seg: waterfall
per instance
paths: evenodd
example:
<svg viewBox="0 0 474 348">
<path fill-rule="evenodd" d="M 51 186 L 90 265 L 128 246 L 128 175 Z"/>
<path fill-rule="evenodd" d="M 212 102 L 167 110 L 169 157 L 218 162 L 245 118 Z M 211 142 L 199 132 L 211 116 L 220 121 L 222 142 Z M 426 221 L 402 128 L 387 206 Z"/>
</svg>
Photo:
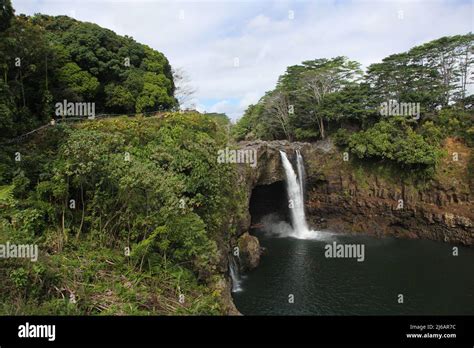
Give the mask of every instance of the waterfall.
<svg viewBox="0 0 474 348">
<path fill-rule="evenodd" d="M 296 150 L 297 158 L 297 165 L 298 179 L 299 181 L 301 194 L 304 202 L 304 197 L 305 189 L 304 191 L 305 179 L 305 172 L 302 155 L 301 154 L 299 150 Z M 304 203 L 303 206 L 304 208 Z"/>
<path fill-rule="evenodd" d="M 310 233 L 308 226 L 307 226 L 304 208 L 304 200 L 302 178 L 303 174 L 299 174 L 301 183 L 299 182 L 291 163 L 288 159 L 286 153 L 280 150 L 282 161 L 286 176 L 288 196 L 290 203 L 291 217 L 294 234 L 294 237 L 299 238 L 307 238 Z M 298 172 L 303 172 L 302 158 L 300 159 L 301 165 L 298 165 Z"/>
<path fill-rule="evenodd" d="M 229 271 L 232 282 L 232 292 L 238 292 L 242 291 L 241 284 L 241 279 L 239 270 L 239 266 L 234 257 L 235 256 L 230 256 L 229 261 Z"/>
</svg>

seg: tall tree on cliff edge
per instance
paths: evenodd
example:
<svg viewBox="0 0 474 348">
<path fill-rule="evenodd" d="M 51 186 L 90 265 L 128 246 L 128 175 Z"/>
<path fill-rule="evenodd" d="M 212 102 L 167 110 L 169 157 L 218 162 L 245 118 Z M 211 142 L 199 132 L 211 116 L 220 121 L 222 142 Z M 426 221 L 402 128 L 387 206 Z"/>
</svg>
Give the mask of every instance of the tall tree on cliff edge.
<svg viewBox="0 0 474 348">
<path fill-rule="evenodd" d="M 281 75 L 275 89 L 266 93 L 257 104 L 249 107 L 240 121 L 236 125 L 234 133 L 238 139 L 252 138 L 273 139 L 288 138 L 287 129 L 296 140 L 312 140 L 325 137 L 342 127 L 366 129 L 381 120 L 378 108 L 381 103 L 393 99 L 401 103 L 420 103 L 421 115 L 434 113 L 442 109 L 457 105 L 467 109 L 472 103 L 471 86 L 474 82 L 474 57 L 472 49 L 474 44 L 474 34 L 469 34 L 443 37 L 412 48 L 408 51 L 388 56 L 378 63 L 371 64 L 362 79 L 359 63 L 348 60 L 344 57 L 316 59 L 288 67 L 285 74 Z M 293 113 L 284 118 L 287 122 L 282 127 L 273 109 L 274 103 L 268 103 L 268 95 L 287 95 L 287 103 Z"/>
<path fill-rule="evenodd" d="M 336 57 L 332 59 L 317 59 L 309 61 L 305 61 L 300 65 L 290 66 L 284 75 L 280 77 L 277 88 L 287 91 L 290 97 L 289 104 L 294 105 L 294 112 L 302 122 L 311 127 L 317 127 L 322 140 L 326 137 L 326 124 L 331 121 L 330 113 L 324 112 L 323 103 L 328 95 L 341 91 L 344 88 L 355 84 L 360 78 L 362 74 L 359 62 L 351 61 L 344 57 Z"/>
<path fill-rule="evenodd" d="M 468 96 L 468 85 L 473 83 L 473 70 L 474 58 L 471 50 L 474 43 L 474 36 L 471 32 L 467 34 L 445 37 L 414 47 L 407 52 L 391 55 L 383 59 L 381 63 L 372 64 L 368 68 L 366 78 L 372 87 L 379 102 L 394 99 L 405 102 L 418 102 L 427 110 L 433 110 L 450 105 L 454 102 L 460 101 Z"/>
</svg>

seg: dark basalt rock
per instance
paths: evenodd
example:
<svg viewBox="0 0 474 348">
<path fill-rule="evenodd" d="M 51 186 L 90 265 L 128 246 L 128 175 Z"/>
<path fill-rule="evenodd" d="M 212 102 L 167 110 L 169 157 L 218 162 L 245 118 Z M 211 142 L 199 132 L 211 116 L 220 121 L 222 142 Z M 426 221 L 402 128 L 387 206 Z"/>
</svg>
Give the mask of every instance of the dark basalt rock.
<svg viewBox="0 0 474 348">
<path fill-rule="evenodd" d="M 246 232 L 239 237 L 238 242 L 239 251 L 240 257 L 240 262 L 241 270 L 245 272 L 253 269 L 257 267 L 260 261 L 260 257 L 262 252 L 258 238 L 249 234 L 250 233 Z"/>
<path fill-rule="evenodd" d="M 397 178 L 386 179 L 369 172 L 356 173 L 350 162 L 344 162 L 342 155 L 329 140 L 313 143 L 278 141 L 247 141 L 239 143 L 240 149 L 254 149 L 257 153 L 257 166 L 253 168 L 243 165 L 239 166 L 240 184 L 245 186 L 247 204 L 249 204 L 253 188 L 259 185 L 268 185 L 285 179 L 279 151 L 284 150 L 291 161 L 295 161 L 296 149 L 300 150 L 304 158 L 307 176 L 306 181 L 307 192 L 306 203 L 308 221 L 316 228 L 326 228 L 342 232 L 360 232 L 376 235 L 391 235 L 410 238 L 423 238 L 472 245 L 474 241 L 474 212 L 471 192 L 467 183 L 446 184 L 433 179 L 420 189 Z M 249 231 L 251 218 L 249 213 L 239 224 L 238 235 Z M 403 208 L 398 209 L 399 200 L 403 200 Z M 323 217 L 326 221 L 317 221 Z"/>
</svg>

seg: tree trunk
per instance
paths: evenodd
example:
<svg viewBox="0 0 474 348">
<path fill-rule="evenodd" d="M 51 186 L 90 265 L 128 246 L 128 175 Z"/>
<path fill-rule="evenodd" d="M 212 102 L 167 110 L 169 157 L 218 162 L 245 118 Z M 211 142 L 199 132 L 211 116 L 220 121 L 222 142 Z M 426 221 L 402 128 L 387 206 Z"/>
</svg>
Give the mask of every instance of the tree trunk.
<svg viewBox="0 0 474 348">
<path fill-rule="evenodd" d="M 82 211 L 81 222 L 78 231 L 76 235 L 76 240 L 78 240 L 83 226 L 85 214 L 85 208 L 83 194 L 83 185 L 81 181 L 81 197 Z"/>
<path fill-rule="evenodd" d="M 324 122 L 322 117 L 320 120 L 320 127 L 321 137 L 324 141 L 325 138 L 325 135 Z"/>
</svg>

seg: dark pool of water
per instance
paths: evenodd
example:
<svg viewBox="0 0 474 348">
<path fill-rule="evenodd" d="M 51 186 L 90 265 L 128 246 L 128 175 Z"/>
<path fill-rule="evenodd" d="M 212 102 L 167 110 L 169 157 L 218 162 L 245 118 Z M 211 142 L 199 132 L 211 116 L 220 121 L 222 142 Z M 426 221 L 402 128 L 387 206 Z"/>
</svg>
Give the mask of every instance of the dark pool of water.
<svg viewBox="0 0 474 348">
<path fill-rule="evenodd" d="M 242 284 L 243 291 L 232 294 L 238 310 L 245 315 L 400 315 L 404 314 L 423 315 L 474 314 L 474 248 L 459 247 L 459 256 L 453 256 L 453 245 L 425 240 L 406 240 L 391 238 L 378 239 L 366 236 L 335 235 L 328 240 L 302 240 L 291 238 L 281 238 L 268 236 L 258 230 L 255 234 L 267 251 L 258 267 L 245 275 Z M 365 245 L 365 260 L 359 263 L 355 259 L 325 258 L 325 244 L 332 244 L 333 239 L 338 243 Z M 404 295 L 404 303 L 398 303 L 399 293 Z M 294 295 L 294 303 L 289 303 L 290 295 Z"/>
</svg>

